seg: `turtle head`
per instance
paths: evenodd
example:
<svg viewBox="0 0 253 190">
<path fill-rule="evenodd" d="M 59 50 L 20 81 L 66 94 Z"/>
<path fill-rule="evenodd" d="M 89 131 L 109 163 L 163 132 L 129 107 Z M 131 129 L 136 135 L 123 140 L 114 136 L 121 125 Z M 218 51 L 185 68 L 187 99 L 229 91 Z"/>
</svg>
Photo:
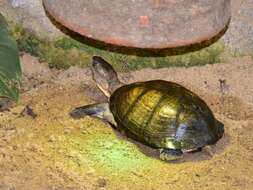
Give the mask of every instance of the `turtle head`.
<svg viewBox="0 0 253 190">
<path fill-rule="evenodd" d="M 113 91 L 122 85 L 122 84 L 119 80 L 116 72 L 110 64 L 102 58 L 98 56 L 93 56 L 92 69 L 93 80 L 95 81 L 97 85 L 104 94 L 108 97 L 112 94 Z"/>
</svg>

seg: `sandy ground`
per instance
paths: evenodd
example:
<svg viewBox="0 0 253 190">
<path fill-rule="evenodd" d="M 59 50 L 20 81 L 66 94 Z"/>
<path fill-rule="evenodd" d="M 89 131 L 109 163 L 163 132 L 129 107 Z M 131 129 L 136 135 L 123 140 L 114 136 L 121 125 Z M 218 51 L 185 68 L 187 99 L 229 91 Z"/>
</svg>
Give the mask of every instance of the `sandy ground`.
<svg viewBox="0 0 253 190">
<path fill-rule="evenodd" d="M 75 107 L 97 101 L 105 100 L 103 96 L 91 81 L 91 74 L 89 69 L 81 69 L 73 67 L 66 71 L 57 71 L 51 70 L 31 56 L 25 54 L 21 57 L 24 75 L 23 80 L 23 91 L 20 102 L 9 111 L 0 113 L 0 190 L 73 190 L 77 189 L 124 190 L 130 189 L 143 190 L 163 190 L 167 189 L 180 190 L 212 190 L 216 189 L 223 190 L 253 190 L 253 184 L 253 67 L 253 60 L 249 57 L 242 57 L 225 64 L 208 65 L 200 67 L 159 69 L 155 70 L 147 69 L 121 75 L 122 80 L 127 83 L 155 79 L 161 79 L 173 81 L 183 85 L 200 95 L 208 104 L 214 112 L 217 118 L 225 124 L 225 136 L 215 145 L 205 149 L 201 152 L 187 154 L 182 160 L 171 163 L 167 163 L 159 160 L 156 151 L 132 141 L 119 134 L 108 125 L 98 120 L 89 117 L 79 120 L 74 120 L 68 116 L 68 112 Z"/>
</svg>

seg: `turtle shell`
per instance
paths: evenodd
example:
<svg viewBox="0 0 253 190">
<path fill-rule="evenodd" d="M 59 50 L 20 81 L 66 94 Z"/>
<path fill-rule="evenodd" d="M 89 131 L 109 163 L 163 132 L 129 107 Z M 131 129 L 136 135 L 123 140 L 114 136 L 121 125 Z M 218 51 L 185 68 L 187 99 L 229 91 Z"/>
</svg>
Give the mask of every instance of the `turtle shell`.
<svg viewBox="0 0 253 190">
<path fill-rule="evenodd" d="M 155 148 L 168 148 L 185 150 L 189 150 L 204 146 L 208 144 L 214 144 L 223 134 L 223 126 L 215 119 L 213 114 L 205 102 L 195 94 L 189 90 L 175 83 L 159 80 L 153 80 L 155 81 L 150 81 L 134 83 L 120 87 L 110 96 L 110 109 L 114 116 L 115 120 L 119 126 L 120 130 L 122 130 L 130 137 L 145 144 Z"/>
</svg>

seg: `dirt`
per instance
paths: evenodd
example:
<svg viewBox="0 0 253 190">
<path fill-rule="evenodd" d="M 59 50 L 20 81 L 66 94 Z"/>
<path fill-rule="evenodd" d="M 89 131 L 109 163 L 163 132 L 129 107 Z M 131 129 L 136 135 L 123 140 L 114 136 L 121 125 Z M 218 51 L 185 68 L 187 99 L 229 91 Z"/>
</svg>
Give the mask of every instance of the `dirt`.
<svg viewBox="0 0 253 190">
<path fill-rule="evenodd" d="M 225 135 L 216 145 L 205 148 L 200 152 L 186 154 L 183 159 L 172 163 L 164 162 L 158 159 L 156 151 L 124 137 L 108 125 L 99 120 L 89 117 L 79 120 L 74 120 L 67 114 L 75 107 L 106 99 L 91 80 L 91 70 L 73 67 L 65 71 L 50 70 L 45 63 L 39 63 L 37 59 L 25 54 L 21 57 L 23 70 L 23 86 L 21 98 L 18 104 L 9 110 L 0 113 L 0 189 L 7 190 L 63 190 L 85 189 L 116 190 L 120 189 L 153 190 L 172 189 L 176 190 L 193 189 L 210 190 L 217 189 L 222 190 L 253 189 L 253 132 L 253 60 L 249 57 L 243 57 L 233 60 L 229 63 L 223 63 L 199 67 L 183 68 L 146 69 L 124 74 L 120 74 L 120 78 L 127 83 L 155 79 L 163 79 L 179 83 L 193 91 L 202 97 L 213 111 L 215 115 L 225 125 Z"/>
</svg>

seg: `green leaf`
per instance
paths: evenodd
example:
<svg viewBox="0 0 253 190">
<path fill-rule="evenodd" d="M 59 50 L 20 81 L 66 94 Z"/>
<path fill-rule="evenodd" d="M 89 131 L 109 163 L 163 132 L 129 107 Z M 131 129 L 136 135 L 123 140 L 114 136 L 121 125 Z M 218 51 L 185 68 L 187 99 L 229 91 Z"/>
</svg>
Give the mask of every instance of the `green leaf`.
<svg viewBox="0 0 253 190">
<path fill-rule="evenodd" d="M 6 21 L 4 17 L 3 17 L 0 12 L 0 97 L 7 97 L 13 100 L 18 101 L 20 89 L 21 81 L 21 69 L 18 50 L 17 45 L 15 41 L 12 37 L 8 29 L 8 26 Z"/>
</svg>

